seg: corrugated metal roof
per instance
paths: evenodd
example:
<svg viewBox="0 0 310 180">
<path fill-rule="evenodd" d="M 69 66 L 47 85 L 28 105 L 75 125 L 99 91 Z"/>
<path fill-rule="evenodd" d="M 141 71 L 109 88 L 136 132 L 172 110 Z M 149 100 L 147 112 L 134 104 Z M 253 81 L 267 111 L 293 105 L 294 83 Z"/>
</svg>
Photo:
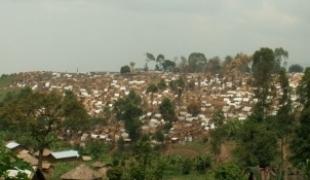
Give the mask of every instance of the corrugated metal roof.
<svg viewBox="0 0 310 180">
<path fill-rule="evenodd" d="M 10 149 L 14 149 L 18 147 L 19 146 L 21 145 L 19 144 L 14 141 L 13 141 L 11 142 L 10 142 L 6 144 L 6 148 Z"/>
<path fill-rule="evenodd" d="M 69 151 L 65 151 L 55 152 L 51 153 L 54 158 L 56 159 L 60 159 L 73 158 L 78 158 L 80 156 L 78 152 L 79 151 L 71 150 L 67 150 Z"/>
</svg>

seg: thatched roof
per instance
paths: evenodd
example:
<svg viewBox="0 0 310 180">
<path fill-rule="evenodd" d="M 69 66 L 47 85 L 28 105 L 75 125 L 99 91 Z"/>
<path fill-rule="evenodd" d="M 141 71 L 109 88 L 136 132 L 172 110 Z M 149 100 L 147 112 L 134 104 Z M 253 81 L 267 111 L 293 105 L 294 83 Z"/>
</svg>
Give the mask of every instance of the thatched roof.
<svg viewBox="0 0 310 180">
<path fill-rule="evenodd" d="M 43 157 L 48 157 L 52 152 L 52 151 L 48 149 L 44 149 L 43 152 Z M 37 156 L 39 156 L 39 152 L 37 151 L 35 154 L 35 156 L 39 157 Z"/>
<path fill-rule="evenodd" d="M 17 157 L 28 163 L 33 166 L 36 166 L 38 163 L 38 159 L 29 154 L 30 153 L 26 150 L 23 150 L 17 154 Z"/>
<path fill-rule="evenodd" d="M 70 171 L 61 176 L 61 179 L 64 180 L 98 180 L 102 179 L 99 173 L 98 173 L 87 166 L 85 164 L 81 164 L 81 165 Z"/>
<path fill-rule="evenodd" d="M 30 151 L 25 150 L 20 151 L 17 155 L 17 156 L 20 160 L 21 159 L 26 162 L 32 166 L 37 166 L 38 164 L 38 159 L 33 156 L 28 152 Z M 49 169 L 51 166 L 51 164 L 47 162 L 44 161 L 42 165 L 42 168 L 45 169 Z"/>
</svg>

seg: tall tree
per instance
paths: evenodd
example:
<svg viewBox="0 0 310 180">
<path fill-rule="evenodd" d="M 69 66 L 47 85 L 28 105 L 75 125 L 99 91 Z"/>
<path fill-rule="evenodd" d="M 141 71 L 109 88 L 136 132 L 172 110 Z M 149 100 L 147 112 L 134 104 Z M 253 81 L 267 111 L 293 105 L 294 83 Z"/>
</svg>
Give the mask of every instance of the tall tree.
<svg viewBox="0 0 310 180">
<path fill-rule="evenodd" d="M 221 70 L 221 61 L 219 57 L 214 57 L 210 59 L 209 60 L 207 64 L 207 68 L 206 71 L 214 75 L 217 74 L 219 74 Z"/>
<path fill-rule="evenodd" d="M 147 88 L 146 92 L 150 94 L 151 94 L 151 103 L 153 109 L 154 94 L 158 92 L 158 87 L 154 84 L 150 84 Z"/>
<path fill-rule="evenodd" d="M 157 57 L 151 53 L 146 53 L 146 56 L 147 60 L 146 58 L 147 63 L 152 62 L 152 61 L 156 63 L 155 66 L 155 70 L 157 70 L 161 71 L 163 69 L 162 65 L 165 60 L 165 56 L 161 54 L 157 55 Z"/>
<path fill-rule="evenodd" d="M 170 129 L 172 125 L 172 122 L 176 120 L 175 106 L 174 105 L 170 99 L 168 98 L 164 98 L 162 101 L 161 105 L 159 106 L 159 110 L 163 118 L 166 122 L 166 126 L 167 128 L 165 129 Z"/>
<path fill-rule="evenodd" d="M 285 67 L 286 67 L 287 63 L 287 61 L 286 61 L 289 56 L 289 55 L 288 51 L 284 49 L 281 47 L 274 49 L 274 53 L 276 64 L 274 68 L 275 68 L 274 70 L 275 72 L 279 72 L 281 70 L 282 66 Z"/>
<path fill-rule="evenodd" d="M 176 94 L 177 92 L 178 98 L 178 102 L 182 101 L 181 100 L 181 96 L 182 96 L 186 85 L 184 79 L 180 77 L 181 78 L 179 78 L 176 80 L 170 81 L 170 84 L 169 85 L 171 90 L 175 92 Z"/>
<path fill-rule="evenodd" d="M 64 127 L 73 131 L 73 132 L 77 132 L 81 130 L 87 130 L 88 128 L 87 126 L 90 120 L 90 118 L 82 103 L 78 100 L 76 95 L 71 91 L 66 91 L 65 94 L 62 105 L 62 109 L 65 117 L 64 123 Z"/>
<path fill-rule="evenodd" d="M 300 115 L 299 120 L 299 124 L 295 131 L 295 135 L 292 141 L 291 145 L 292 155 L 293 153 L 292 159 L 295 165 L 300 168 L 303 169 L 307 168 L 310 160 L 310 137 L 309 133 L 310 129 L 310 68 L 306 68 L 305 74 L 301 82 L 299 87 L 299 91 L 300 101 L 303 106 L 303 109 Z M 307 174 L 310 178 L 310 173 L 308 171 L 308 174 Z"/>
<path fill-rule="evenodd" d="M 256 96 L 257 99 L 258 97 L 259 102 L 257 103 L 256 110 L 255 108 L 256 113 L 266 116 L 270 106 L 270 102 L 268 100 L 268 96 L 270 95 L 270 91 L 272 83 L 272 75 L 274 71 L 277 62 L 276 61 L 274 53 L 272 49 L 266 48 L 261 48 L 261 49 L 255 52 L 253 57 L 253 61 L 252 68 L 254 80 L 257 88 L 255 92 Z"/>
<path fill-rule="evenodd" d="M 168 71 L 169 72 L 173 71 L 176 67 L 176 63 L 170 60 L 164 60 L 162 63 L 162 67 L 164 71 Z"/>
<path fill-rule="evenodd" d="M 135 71 L 135 67 L 136 63 L 134 62 L 130 62 L 130 66 L 131 72 L 134 72 Z"/>
<path fill-rule="evenodd" d="M 286 175 L 284 167 L 285 160 L 285 150 L 286 140 L 289 135 L 291 135 L 294 126 L 293 121 L 292 109 L 291 102 L 290 89 L 289 82 L 285 68 L 281 68 L 280 72 L 279 73 L 278 81 L 280 84 L 282 92 L 282 96 L 280 98 L 278 107 L 279 106 L 280 107 L 274 119 L 271 119 L 270 125 L 274 132 L 276 132 L 279 139 L 280 145 L 281 157 L 280 168 L 280 175 L 284 178 Z"/>
<path fill-rule="evenodd" d="M 114 107 L 114 111 L 116 114 L 117 119 L 122 121 L 124 122 L 126 131 L 129 133 L 129 137 L 134 141 L 136 141 L 140 136 L 141 130 L 140 132 L 141 122 L 139 118 L 143 113 L 141 106 L 141 102 L 142 102 L 141 98 L 136 92 L 132 91 L 131 90 L 129 94 L 128 95 L 123 98 L 122 98 L 115 102 Z"/>
<path fill-rule="evenodd" d="M 250 119 L 245 121 L 243 126 L 239 133 L 238 146 L 236 152 L 238 155 L 240 163 L 247 167 L 254 167 L 258 166 L 264 169 L 270 166 L 273 161 L 276 157 L 277 153 L 277 143 L 276 134 L 272 131 L 269 130 L 268 126 L 265 124 L 252 119 Z"/>
<path fill-rule="evenodd" d="M 202 72 L 204 69 L 207 63 L 207 59 L 203 53 L 194 52 L 189 55 L 188 62 L 189 68 L 191 72 Z"/>
</svg>

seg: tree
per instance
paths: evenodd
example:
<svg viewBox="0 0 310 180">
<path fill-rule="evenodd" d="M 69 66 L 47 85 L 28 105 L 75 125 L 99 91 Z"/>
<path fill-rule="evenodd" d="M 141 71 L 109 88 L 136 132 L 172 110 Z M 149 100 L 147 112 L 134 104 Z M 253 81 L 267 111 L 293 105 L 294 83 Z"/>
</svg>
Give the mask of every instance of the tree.
<svg viewBox="0 0 310 180">
<path fill-rule="evenodd" d="M 206 71 L 214 75 L 217 74 L 219 74 L 221 70 L 221 61 L 219 57 L 215 57 L 210 59 L 209 60 L 207 64 L 207 68 Z"/>
<path fill-rule="evenodd" d="M 39 150 L 38 167 L 40 169 L 42 168 L 43 150 L 56 140 L 56 133 L 61 131 L 62 124 L 64 119 L 71 115 L 69 112 L 65 114 L 62 108 L 63 102 L 63 97 L 56 92 L 44 93 L 37 92 L 33 92 L 28 88 L 27 88 L 20 91 L 14 98 L 10 98 L 6 99 L 0 107 L 0 117 L 5 120 L 16 133 L 21 132 L 25 135 L 19 138 L 23 138 L 25 136 L 28 141 L 29 145 L 35 150 Z"/>
<path fill-rule="evenodd" d="M 164 60 L 162 63 L 162 67 L 164 71 L 168 71 L 169 72 L 173 71 L 176 67 L 176 63 L 170 60 Z"/>
<path fill-rule="evenodd" d="M 65 94 L 62 105 L 62 109 L 65 117 L 64 123 L 64 127 L 71 130 L 75 132 L 77 132 L 81 130 L 87 130 L 90 119 L 88 114 L 83 105 L 77 98 L 75 94 L 71 91 L 66 91 Z"/>
<path fill-rule="evenodd" d="M 119 120 L 124 121 L 125 127 L 125 128 L 129 134 L 129 136 L 133 141 L 137 140 L 140 136 L 140 132 L 141 122 L 139 118 L 143 113 L 141 106 L 141 101 L 142 103 L 141 97 L 133 91 L 131 91 L 128 95 L 123 98 L 122 98 L 115 102 L 114 107 L 114 111 L 116 114 L 116 118 Z"/>
<path fill-rule="evenodd" d="M 130 62 L 130 71 L 133 72 L 134 72 L 136 63 L 134 62 Z"/>
<path fill-rule="evenodd" d="M 295 135 L 294 136 L 291 144 L 292 156 L 293 163 L 298 167 L 302 169 L 306 168 L 307 167 L 307 163 L 309 163 L 310 157 L 310 138 L 309 134 L 310 126 L 310 68 L 306 68 L 305 74 L 300 84 L 299 89 L 299 93 L 301 104 L 303 105 L 303 109 L 300 115 L 299 120 L 299 124 L 295 131 Z"/>
<path fill-rule="evenodd" d="M 159 106 L 159 110 L 162 115 L 163 119 L 166 121 L 170 121 L 170 122 L 175 120 L 176 119 L 175 108 L 173 104 L 169 98 L 164 98 L 162 101 L 161 105 Z"/>
<path fill-rule="evenodd" d="M 159 83 L 157 85 L 158 89 L 162 91 L 166 89 L 167 87 L 167 85 L 164 79 L 161 79 Z"/>
<path fill-rule="evenodd" d="M 199 103 L 197 102 L 191 102 L 187 107 L 187 111 L 193 116 L 195 117 L 198 116 L 198 115 L 201 111 L 201 107 Z"/>
<path fill-rule="evenodd" d="M 151 101 L 153 107 L 154 96 L 154 93 L 157 93 L 158 91 L 158 87 L 154 84 L 150 84 L 147 88 L 146 92 L 150 94 L 151 94 Z"/>
<path fill-rule="evenodd" d="M 297 64 L 294 64 L 289 67 L 289 72 L 292 73 L 301 73 L 305 70 L 304 69 L 301 65 Z"/>
<path fill-rule="evenodd" d="M 288 51 L 284 49 L 281 46 L 280 48 L 276 48 L 274 51 L 275 61 L 276 61 L 274 72 L 279 72 L 281 69 L 283 65 L 284 67 L 288 64 L 287 63 L 285 60 L 288 58 L 289 54 Z"/>
<path fill-rule="evenodd" d="M 175 92 L 176 94 L 177 92 L 178 98 L 178 102 L 180 102 L 181 98 L 182 95 L 185 87 L 185 80 L 184 82 L 183 78 L 180 77 L 179 79 L 172 81 L 171 80 L 169 85 L 171 90 Z"/>
<path fill-rule="evenodd" d="M 155 70 L 157 70 L 161 71 L 163 67 L 162 68 L 163 61 L 164 63 L 165 59 L 164 55 L 160 54 L 156 57 L 151 53 L 146 53 L 146 56 L 147 60 L 146 58 L 147 63 L 151 62 L 152 61 L 156 63 L 155 68 Z"/>
<path fill-rule="evenodd" d="M 305 73 L 299 86 L 297 90 L 297 94 L 298 92 L 300 102 L 305 108 L 310 106 L 310 68 L 306 68 Z"/>
<path fill-rule="evenodd" d="M 282 92 L 282 96 L 280 98 L 278 107 L 279 106 L 280 107 L 277 113 L 277 114 L 274 118 L 270 118 L 271 120 L 270 125 L 274 132 L 276 132 L 278 137 L 280 141 L 281 159 L 280 167 L 281 175 L 285 177 L 284 163 L 285 159 L 284 150 L 285 150 L 284 145 L 285 147 L 287 137 L 291 134 L 294 126 L 293 122 L 292 107 L 291 105 L 290 90 L 289 82 L 286 71 L 283 67 L 279 72 L 279 76 L 278 80 L 280 84 Z"/>
<path fill-rule="evenodd" d="M 247 167 L 254 167 L 258 166 L 264 169 L 270 166 L 272 161 L 276 158 L 277 152 L 277 143 L 276 134 L 272 131 L 263 123 L 257 121 L 250 118 L 244 122 L 243 126 L 240 130 L 238 141 L 238 146 L 236 150 L 240 163 Z"/>
<path fill-rule="evenodd" d="M 253 57 L 253 61 L 252 68 L 254 80 L 257 88 L 255 92 L 255 94 L 259 101 L 256 106 L 255 111 L 255 112 L 264 116 L 266 116 L 267 112 L 269 109 L 270 103 L 267 98 L 270 94 L 270 90 L 272 83 L 272 75 L 277 64 L 273 50 L 268 48 L 261 48 L 261 49 L 255 52 Z"/>
<path fill-rule="evenodd" d="M 176 120 L 175 106 L 174 105 L 169 98 L 164 98 L 162 101 L 162 102 L 159 107 L 159 110 L 163 118 L 166 122 L 164 129 L 167 131 L 172 127 L 172 122 Z"/>
<path fill-rule="evenodd" d="M 225 118 L 224 114 L 222 110 L 219 110 L 215 112 L 212 117 L 212 121 L 216 127 L 220 127 L 224 125 Z"/>
<path fill-rule="evenodd" d="M 188 62 L 190 72 L 202 72 L 207 63 L 207 59 L 203 53 L 194 52 L 189 55 Z"/>
<path fill-rule="evenodd" d="M 131 70 L 129 66 L 127 65 L 123 66 L 122 65 L 120 72 L 122 74 L 126 74 L 131 72 Z"/>
<path fill-rule="evenodd" d="M 179 68 L 181 72 L 186 73 L 187 73 L 188 69 L 188 61 L 186 57 L 182 56 L 181 55 L 181 60 L 179 64 L 178 63 L 178 68 Z"/>
</svg>

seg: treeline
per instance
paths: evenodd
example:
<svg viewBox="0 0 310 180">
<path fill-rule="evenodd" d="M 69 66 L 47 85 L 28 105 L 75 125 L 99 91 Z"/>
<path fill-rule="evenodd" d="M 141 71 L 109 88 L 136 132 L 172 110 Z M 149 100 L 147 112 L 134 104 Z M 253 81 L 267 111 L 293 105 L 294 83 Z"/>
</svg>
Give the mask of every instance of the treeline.
<svg viewBox="0 0 310 180">
<path fill-rule="evenodd" d="M 196 52 L 192 52 L 188 57 L 182 56 L 179 59 L 173 60 L 168 59 L 162 54 L 155 55 L 151 53 L 146 53 L 146 62 L 144 68 L 140 68 L 140 70 L 146 71 L 150 70 L 149 65 L 151 63 L 155 64 L 154 70 L 158 71 L 169 72 L 192 73 L 197 73 L 220 74 L 230 73 L 236 71 L 243 73 L 247 73 L 251 72 L 251 65 L 253 62 L 253 55 L 248 55 L 243 53 L 239 53 L 234 56 L 227 56 L 223 59 L 217 56 L 208 59 L 204 53 Z M 282 48 L 276 48 L 274 51 L 275 57 L 276 55 L 277 66 L 275 70 L 282 65 L 287 66 L 288 51 Z M 130 65 L 126 65 L 121 68 L 120 72 L 123 73 L 135 72 L 135 63 L 131 61 Z M 303 67 L 298 64 L 292 64 L 288 69 L 290 73 L 299 72 L 303 72 Z"/>
<path fill-rule="evenodd" d="M 41 168 L 43 150 L 61 139 L 69 140 L 75 136 L 80 137 L 82 133 L 92 129 L 98 125 L 102 125 L 106 122 L 114 125 L 114 136 L 106 153 L 110 153 L 112 157 L 111 163 L 112 167 L 107 173 L 108 178 L 112 180 L 135 179 L 139 180 L 150 179 L 163 179 L 170 175 L 186 175 L 199 174 L 211 179 L 223 180 L 230 179 L 258 179 L 262 177 L 266 179 L 287 179 L 292 173 L 309 180 L 310 176 L 310 68 L 306 69 L 297 91 L 299 99 L 298 107 L 294 108 L 292 100 L 292 91 L 289 86 L 288 75 L 285 66 L 285 59 L 288 55 L 286 51 L 261 48 L 254 53 L 246 67 L 238 65 L 234 66 L 252 74 L 255 88 L 255 95 L 258 100 L 251 116 L 243 121 L 226 119 L 221 110 L 215 112 L 211 120 L 217 128 L 209 131 L 210 135 L 202 142 L 210 148 L 210 152 L 192 157 L 181 157 L 163 154 L 167 147 L 167 136 L 174 122 L 178 121 L 175 110 L 185 89 L 189 84 L 181 78 L 166 84 L 164 80 L 149 85 L 146 91 L 152 99 L 155 93 L 162 91 L 168 87 L 177 94 L 177 101 L 164 97 L 157 111 L 161 113 L 164 120 L 164 126 L 157 129 L 155 133 L 144 134 L 142 130 L 143 123 L 140 118 L 146 111 L 143 100 L 138 93 L 132 91 L 127 95 L 115 101 L 113 107 L 105 109 L 104 118 L 96 121 L 89 116 L 82 104 L 73 93 L 69 91 L 64 94 L 56 92 L 34 92 L 28 88 L 15 92 L 9 93 L 0 104 L 0 131 L 9 138 L 16 139 L 20 142 L 27 145 L 34 151 L 39 151 L 39 168 Z M 208 61 L 200 64 L 200 59 L 204 59 L 201 54 L 197 54 L 184 66 L 187 72 L 204 72 L 207 68 Z M 4 172 L 9 168 L 15 166 L 15 162 L 9 160 L 14 156 L 9 155 L 7 151 L 0 147 L 0 164 L 8 164 L 0 167 L 0 172 Z M 232 151 L 228 162 L 222 163 L 218 158 L 223 146 L 228 143 L 232 144 Z M 97 153 L 106 150 L 105 144 L 96 143 L 87 149 L 80 148 L 85 152 L 89 151 L 96 157 L 105 156 Z M 124 139 L 116 136 L 122 123 L 131 140 L 130 144 Z M 194 116 L 199 114 L 199 106 L 193 103 L 188 105 L 187 110 Z M 240 55 L 238 59 L 242 62 L 248 59 Z M 276 114 L 272 113 L 276 102 L 277 109 Z M 277 84 L 281 87 L 279 91 L 274 91 Z M 158 68 L 163 68 L 159 63 Z"/>
</svg>

